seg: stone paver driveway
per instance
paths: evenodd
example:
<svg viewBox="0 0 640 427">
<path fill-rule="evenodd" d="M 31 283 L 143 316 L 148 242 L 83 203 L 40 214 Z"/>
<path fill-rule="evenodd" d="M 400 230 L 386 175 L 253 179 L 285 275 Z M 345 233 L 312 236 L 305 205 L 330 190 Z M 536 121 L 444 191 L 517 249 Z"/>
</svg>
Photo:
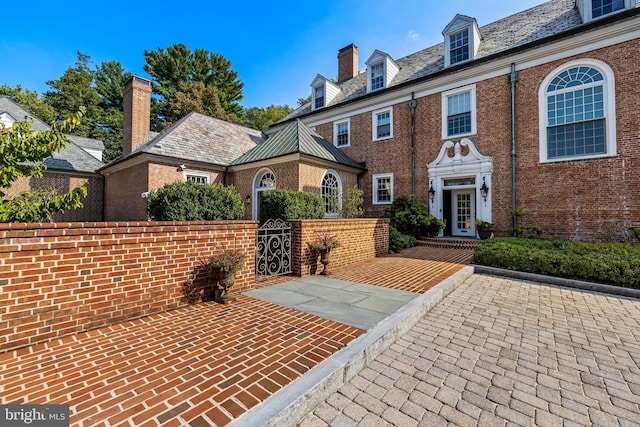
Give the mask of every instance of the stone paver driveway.
<svg viewBox="0 0 640 427">
<path fill-rule="evenodd" d="M 444 425 L 477 426 L 531 425 L 550 426 L 598 425 L 603 426 L 640 426 L 640 301 L 624 297 L 581 291 L 529 282 L 475 274 L 434 308 L 404 336 L 301 421 L 300 426 L 433 426 Z"/>
</svg>

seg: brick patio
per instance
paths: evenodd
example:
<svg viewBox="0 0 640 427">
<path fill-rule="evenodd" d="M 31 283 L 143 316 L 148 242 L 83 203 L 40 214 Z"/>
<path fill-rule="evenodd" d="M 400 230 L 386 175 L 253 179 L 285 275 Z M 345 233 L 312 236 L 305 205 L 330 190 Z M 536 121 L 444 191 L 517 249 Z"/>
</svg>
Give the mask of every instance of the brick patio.
<svg viewBox="0 0 640 427">
<path fill-rule="evenodd" d="M 194 426 L 225 425 L 255 406 L 364 333 L 362 330 L 242 295 L 235 304 L 224 306 L 213 303 L 204 303 L 115 325 L 25 348 L 0 355 L 0 403 L 66 403 L 71 406 L 71 425 Z M 424 292 L 464 266 L 470 259 L 473 251 L 417 247 L 400 254 L 381 258 L 334 271 L 335 278 L 417 292 Z"/>
</svg>

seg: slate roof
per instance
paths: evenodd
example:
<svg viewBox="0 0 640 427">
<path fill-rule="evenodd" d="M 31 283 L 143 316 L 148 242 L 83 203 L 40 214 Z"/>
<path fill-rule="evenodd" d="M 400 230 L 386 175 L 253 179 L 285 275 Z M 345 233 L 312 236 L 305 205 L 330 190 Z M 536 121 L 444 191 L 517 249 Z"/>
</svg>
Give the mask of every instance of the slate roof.
<svg viewBox="0 0 640 427">
<path fill-rule="evenodd" d="M 497 21 L 479 28 L 482 39 L 480 46 L 475 58 L 480 59 L 547 38 L 584 25 L 574 0 L 552 0 L 547 2 Z M 444 42 L 438 44 L 402 58 L 395 60 L 400 69 L 388 86 L 390 88 L 429 76 L 445 70 L 444 53 Z M 350 101 L 366 95 L 366 72 L 362 72 L 348 80 L 337 83 L 341 90 L 327 107 Z M 279 124 L 311 113 L 311 103 L 307 103 L 281 120 Z M 475 60 L 464 64 L 472 66 Z M 640 0 L 636 0 L 636 7 L 640 5 Z M 374 93 L 385 92 L 381 90 Z M 323 111 L 319 109 L 314 112 Z"/>
<path fill-rule="evenodd" d="M 356 162 L 323 138 L 300 121 L 298 120 L 292 122 L 269 138 L 264 142 L 236 159 L 232 164 L 237 165 L 260 161 L 297 153 L 306 154 L 321 159 L 327 160 L 344 165 L 360 169 L 364 169 L 363 165 Z"/>
<path fill-rule="evenodd" d="M 48 170 L 56 170 L 74 172 L 85 172 L 94 173 L 105 164 L 97 159 L 84 149 L 86 148 L 92 150 L 103 150 L 104 146 L 103 142 L 99 140 L 70 135 L 66 135 L 69 140 L 69 142 L 65 148 L 59 152 L 54 153 L 53 157 L 45 159 L 43 163 L 46 165 Z M 8 113 L 15 121 L 33 120 L 32 125 L 32 129 L 42 131 L 50 130 L 50 126 L 32 115 L 8 97 L 0 96 L 0 113 Z"/>
<path fill-rule="evenodd" d="M 263 142 L 264 137 L 261 131 L 234 124 L 198 113 L 193 111 L 148 141 L 139 145 L 130 153 L 114 160 L 107 167 L 143 153 L 169 157 L 182 160 L 202 162 L 223 166 L 228 166 L 238 157 Z"/>
</svg>

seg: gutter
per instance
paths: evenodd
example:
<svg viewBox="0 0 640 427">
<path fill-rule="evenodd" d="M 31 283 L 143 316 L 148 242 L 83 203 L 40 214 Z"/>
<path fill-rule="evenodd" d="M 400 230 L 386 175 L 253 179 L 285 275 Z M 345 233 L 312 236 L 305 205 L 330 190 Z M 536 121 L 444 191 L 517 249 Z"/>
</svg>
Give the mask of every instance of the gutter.
<svg viewBox="0 0 640 427">
<path fill-rule="evenodd" d="M 415 98 L 415 93 L 411 91 L 411 99 L 409 103 L 409 107 L 411 111 L 411 192 L 414 197 L 412 198 L 415 204 L 415 193 L 416 195 L 415 186 L 415 110 L 417 105 L 417 101 Z"/>
</svg>

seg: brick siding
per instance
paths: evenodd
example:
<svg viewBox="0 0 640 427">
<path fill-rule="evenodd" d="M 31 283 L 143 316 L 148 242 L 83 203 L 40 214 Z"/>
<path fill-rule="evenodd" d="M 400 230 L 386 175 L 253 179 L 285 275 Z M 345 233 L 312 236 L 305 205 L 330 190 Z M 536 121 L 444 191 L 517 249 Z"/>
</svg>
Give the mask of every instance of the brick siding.
<svg viewBox="0 0 640 427">
<path fill-rule="evenodd" d="M 176 308 L 186 303 L 182 293 L 182 286 L 189 278 L 197 264 L 199 256 L 210 255 L 227 248 L 238 248 L 246 254 L 248 260 L 238 273 L 235 290 L 241 291 L 254 285 L 255 223 L 247 221 L 225 222 L 175 222 L 96 223 L 0 224 L 0 302 L 0 351 L 5 351 L 96 328 Z"/>
<path fill-rule="evenodd" d="M 339 240 L 341 246 L 331 251 L 331 259 L 330 268 L 336 268 L 372 259 L 388 253 L 389 219 L 361 219 L 297 220 L 288 221 L 292 227 L 293 251 L 293 273 L 298 276 L 306 276 L 315 274 L 322 271 L 322 266 L 319 262 L 319 257 L 307 247 L 307 243 L 326 232 Z"/>
</svg>

